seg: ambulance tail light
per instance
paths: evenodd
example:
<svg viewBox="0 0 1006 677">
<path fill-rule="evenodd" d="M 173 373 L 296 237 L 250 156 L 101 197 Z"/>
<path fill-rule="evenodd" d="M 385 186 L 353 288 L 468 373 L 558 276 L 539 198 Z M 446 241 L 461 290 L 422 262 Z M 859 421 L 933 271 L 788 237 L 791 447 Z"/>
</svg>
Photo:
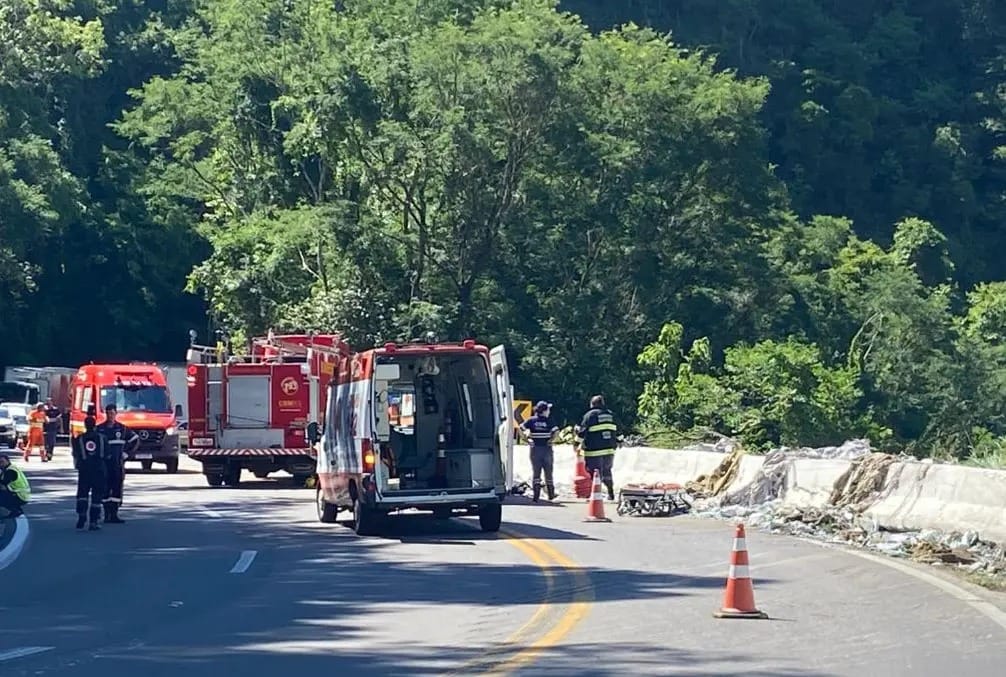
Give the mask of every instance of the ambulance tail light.
<svg viewBox="0 0 1006 677">
<path fill-rule="evenodd" d="M 365 439 L 361 441 L 363 465 L 363 472 L 368 473 L 373 472 L 375 467 L 376 459 L 373 448 L 372 440 Z"/>
</svg>

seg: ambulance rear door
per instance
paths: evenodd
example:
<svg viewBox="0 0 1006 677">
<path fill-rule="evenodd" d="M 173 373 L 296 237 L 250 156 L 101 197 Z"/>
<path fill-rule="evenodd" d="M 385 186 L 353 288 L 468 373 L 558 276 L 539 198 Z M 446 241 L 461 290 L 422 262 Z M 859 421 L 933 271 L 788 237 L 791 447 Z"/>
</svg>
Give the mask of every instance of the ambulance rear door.
<svg viewBox="0 0 1006 677">
<path fill-rule="evenodd" d="M 513 485 L 513 465 L 514 441 L 513 408 L 511 394 L 511 386 L 505 350 L 503 344 L 490 349 L 490 363 L 493 385 L 496 397 L 498 418 L 497 427 L 503 465 L 505 482 L 505 488 L 508 492 Z"/>
</svg>

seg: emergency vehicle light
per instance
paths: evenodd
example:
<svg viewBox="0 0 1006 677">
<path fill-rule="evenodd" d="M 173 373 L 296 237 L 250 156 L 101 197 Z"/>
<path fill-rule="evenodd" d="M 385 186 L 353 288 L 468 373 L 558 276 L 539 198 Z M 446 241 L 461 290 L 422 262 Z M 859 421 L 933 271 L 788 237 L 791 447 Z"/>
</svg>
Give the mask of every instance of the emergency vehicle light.
<svg viewBox="0 0 1006 677">
<path fill-rule="evenodd" d="M 475 341 L 472 339 L 467 339 L 463 341 L 463 347 L 466 349 L 470 349 L 468 350 L 474 349 L 475 345 Z"/>
<path fill-rule="evenodd" d="M 188 375 L 192 376 L 196 375 L 198 370 L 196 366 L 196 365 L 191 364 L 187 366 L 187 371 Z"/>
<path fill-rule="evenodd" d="M 375 456 L 373 452 L 372 443 L 370 439 L 363 439 L 361 442 L 361 446 L 363 462 L 363 468 L 364 472 L 371 472 L 374 470 L 375 462 Z"/>
<path fill-rule="evenodd" d="M 388 342 L 383 345 L 386 352 L 393 352 L 396 350 L 397 346 L 394 342 Z"/>
</svg>

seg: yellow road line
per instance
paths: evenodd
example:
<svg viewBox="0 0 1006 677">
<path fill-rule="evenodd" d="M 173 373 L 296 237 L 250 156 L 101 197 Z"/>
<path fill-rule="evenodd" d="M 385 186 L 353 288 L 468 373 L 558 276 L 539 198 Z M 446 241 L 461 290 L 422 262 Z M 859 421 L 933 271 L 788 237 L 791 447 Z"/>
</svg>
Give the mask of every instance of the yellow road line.
<svg viewBox="0 0 1006 677">
<path fill-rule="evenodd" d="M 543 651 L 560 643 L 588 614 L 594 598 L 594 592 L 589 577 L 581 567 L 544 541 L 536 539 L 527 539 L 525 545 L 530 544 L 549 557 L 558 565 L 570 572 L 576 583 L 573 598 L 568 607 L 559 620 L 550 630 L 526 648 L 518 652 L 486 674 L 496 676 L 505 675 L 535 660 Z"/>
<path fill-rule="evenodd" d="M 585 572 L 574 562 L 545 542 L 514 531 L 500 530 L 503 535 L 510 537 L 504 541 L 519 550 L 532 562 L 541 569 L 546 578 L 546 590 L 543 598 L 532 617 L 499 645 L 449 673 L 453 675 L 505 675 L 533 661 L 546 649 L 556 645 L 586 617 L 594 597 L 591 582 Z M 560 601 L 556 592 L 556 567 L 563 569 L 573 576 L 575 583 L 572 589 L 572 598 L 568 602 Z M 546 618 L 552 610 L 563 605 L 567 607 L 553 624 L 548 623 Z M 529 644 L 523 639 L 533 632 L 538 637 Z M 478 672 L 475 668 L 487 671 Z"/>
</svg>

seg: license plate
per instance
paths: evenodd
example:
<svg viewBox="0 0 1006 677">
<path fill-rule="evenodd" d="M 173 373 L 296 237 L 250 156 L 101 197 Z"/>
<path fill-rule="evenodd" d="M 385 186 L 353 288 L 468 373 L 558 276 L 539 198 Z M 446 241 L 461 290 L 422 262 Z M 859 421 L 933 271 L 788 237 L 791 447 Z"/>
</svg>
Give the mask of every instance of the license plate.
<svg viewBox="0 0 1006 677">
<path fill-rule="evenodd" d="M 134 458 L 138 460 L 147 460 L 152 459 L 152 454 L 136 454 L 135 453 Z"/>
</svg>

